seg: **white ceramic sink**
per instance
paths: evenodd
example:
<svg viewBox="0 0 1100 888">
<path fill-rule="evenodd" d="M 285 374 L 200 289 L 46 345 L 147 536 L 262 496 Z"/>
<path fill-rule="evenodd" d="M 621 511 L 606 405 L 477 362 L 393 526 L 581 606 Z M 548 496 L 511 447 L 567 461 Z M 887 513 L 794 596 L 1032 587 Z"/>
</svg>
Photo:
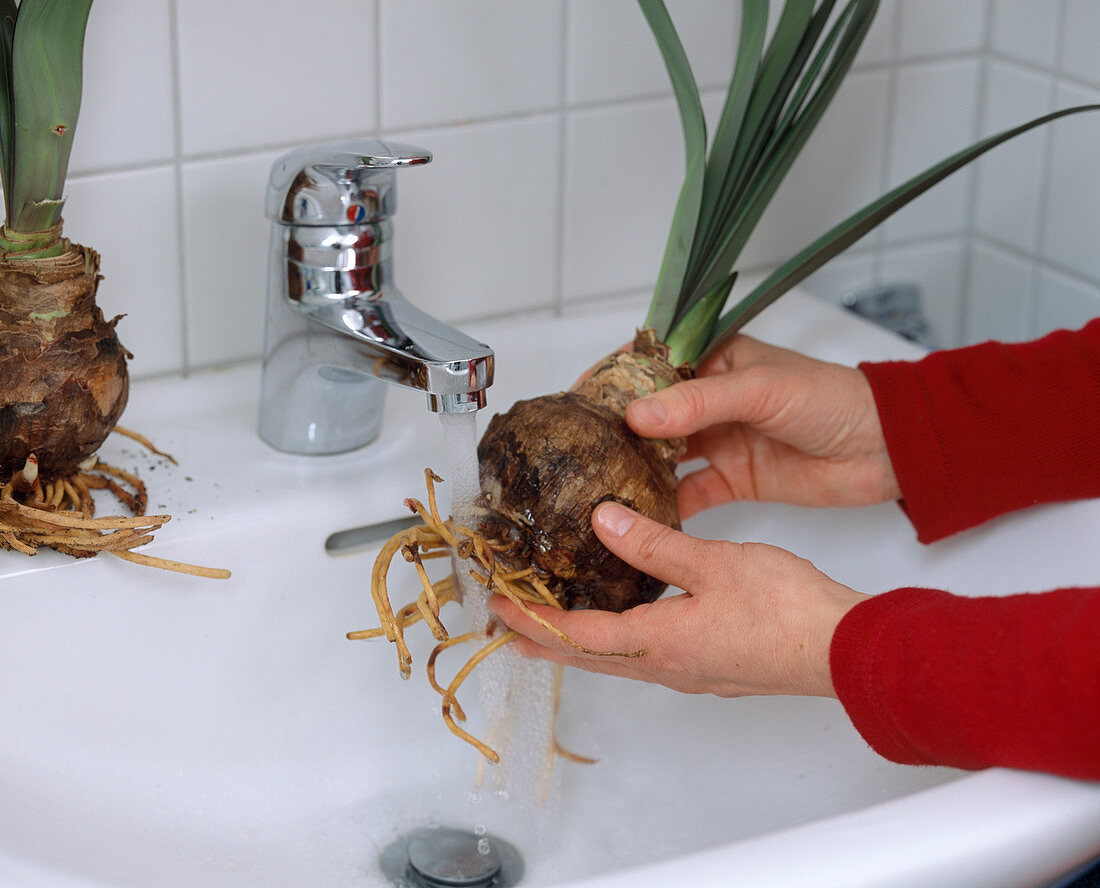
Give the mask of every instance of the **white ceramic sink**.
<svg viewBox="0 0 1100 888">
<path fill-rule="evenodd" d="M 378 856 L 405 832 L 427 824 L 482 826 L 515 844 L 525 858 L 524 885 L 628 885 L 1043 886 L 1100 852 L 1100 786 L 998 769 L 977 774 L 890 765 L 866 748 L 835 701 L 689 697 L 646 685 L 577 673 L 566 677 L 558 732 L 569 747 L 601 758 L 594 767 L 559 762 L 555 798 L 540 810 L 472 792 L 476 753 L 447 733 L 422 669 L 430 643 L 417 633 L 413 681 L 401 682 L 389 644 L 346 641 L 345 631 L 375 625 L 367 582 L 374 552 L 330 557 L 323 544 L 333 531 L 402 516 L 402 498 L 422 495 L 422 469 L 447 466 L 438 425 L 419 395 L 392 390 L 381 440 L 360 452 L 327 458 L 294 457 L 272 451 L 254 435 L 260 369 L 243 367 L 136 385 L 125 420 L 179 459 L 178 469 L 126 442 L 109 442 L 105 457 L 141 472 L 151 488 L 150 509 L 176 516 L 148 549 L 154 554 L 233 569 L 224 583 L 163 573 L 105 557 L 79 563 L 48 552 L 31 559 L 0 552 L 0 885 L 42 888 L 89 886 L 384 886 Z M 966 593 L 1001 593 L 1098 582 L 1100 503 L 1086 502 L 1021 513 L 932 547 L 922 547 L 895 505 L 844 513 L 747 504 L 713 512 L 688 523 L 697 535 L 768 541 L 796 550 L 839 580 L 869 593 L 918 582 Z M 515 399 L 565 387 L 601 354 L 629 338 L 643 311 L 633 305 L 601 313 L 471 326 L 499 355 L 490 413 Z M 913 348 L 855 318 L 795 293 L 753 323 L 756 335 L 838 361 L 912 356 Z"/>
</svg>

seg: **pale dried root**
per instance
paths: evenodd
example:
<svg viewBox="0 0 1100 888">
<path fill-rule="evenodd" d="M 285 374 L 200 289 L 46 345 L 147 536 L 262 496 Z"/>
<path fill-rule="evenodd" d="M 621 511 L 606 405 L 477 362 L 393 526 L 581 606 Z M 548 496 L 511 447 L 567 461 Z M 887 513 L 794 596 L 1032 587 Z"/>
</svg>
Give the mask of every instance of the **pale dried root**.
<svg viewBox="0 0 1100 888">
<path fill-rule="evenodd" d="M 211 579 L 227 579 L 232 575 L 228 569 L 210 568 L 127 550 L 109 550 L 110 554 L 124 560 L 143 565 Z"/>
<path fill-rule="evenodd" d="M 433 584 L 437 602 L 440 607 L 448 602 L 457 599 L 457 585 L 453 573 L 443 580 Z M 407 605 L 394 616 L 403 628 L 420 621 L 423 617 L 420 607 L 421 596 L 414 602 Z M 379 627 L 370 629 L 359 630 L 348 632 L 345 636 L 350 640 L 362 640 L 379 637 L 386 635 L 385 629 Z"/>
<path fill-rule="evenodd" d="M 134 431 L 116 424 L 113 431 L 135 441 L 145 447 L 153 453 L 168 460 L 174 465 L 178 465 L 177 460 L 169 454 L 160 450 L 146 437 Z"/>
<path fill-rule="evenodd" d="M 452 705 L 455 699 L 455 692 L 474 668 L 490 655 L 518 637 L 518 633 L 513 630 L 509 630 L 485 645 L 471 657 L 452 681 L 443 694 L 442 713 L 443 719 L 452 733 L 474 746 L 486 759 L 495 764 L 500 762 L 499 754 L 477 738 L 457 726 L 451 714 Z"/>
<path fill-rule="evenodd" d="M 38 475 L 37 459 L 31 454 L 22 470 L 16 472 L 0 489 L 0 547 L 30 555 L 35 555 L 40 547 L 47 547 L 74 557 L 92 557 L 104 551 L 131 562 L 196 576 L 215 578 L 229 578 L 229 570 L 199 566 L 131 551 L 153 539 L 153 534 L 171 519 L 170 515 L 145 515 L 148 499 L 144 483 L 135 475 L 91 457 L 83 462 L 76 473 L 67 478 L 44 483 Z M 108 490 L 134 515 L 96 518 L 94 490 Z M 170 456 L 159 451 L 145 437 L 117 426 L 115 430 L 147 446 L 150 450 L 175 462 Z"/>
<path fill-rule="evenodd" d="M 628 652 L 596 651 L 582 645 L 527 607 L 527 601 L 533 600 L 525 597 L 514 585 L 502 580 L 499 575 L 486 577 L 471 569 L 470 575 L 481 584 L 507 597 L 523 610 L 527 616 L 551 632 L 561 640 L 581 652 L 592 656 L 607 657 L 638 658 L 645 654 L 644 650 Z M 554 607 L 561 608 L 555 601 Z"/>
<path fill-rule="evenodd" d="M 490 654 L 519 637 L 510 630 L 491 640 L 471 657 L 446 689 L 436 681 L 435 665 L 438 655 L 448 648 L 480 636 L 475 632 L 451 638 L 439 617 L 440 605 L 459 598 L 458 584 L 454 577 L 432 584 L 422 560 L 449 555 L 474 560 L 484 572 L 472 569 L 469 574 L 486 588 L 504 595 L 544 628 L 574 648 L 591 656 L 640 657 L 645 651 L 621 653 L 588 649 L 548 622 L 528 607 L 532 602 L 562 609 L 534 565 L 512 570 L 497 569 L 496 553 L 505 549 L 504 543 L 486 538 L 467 527 L 439 516 L 434 484 L 443 480 L 429 468 L 425 470 L 428 506 L 413 498 L 404 503 L 423 520 L 423 524 L 400 532 L 385 542 L 372 567 L 371 593 L 381 627 L 346 633 L 347 639 L 385 638 L 397 647 L 399 671 L 406 680 L 411 674 L 412 657 L 404 638 L 405 627 L 423 619 L 439 643 L 429 656 L 427 668 L 430 685 L 443 697 L 442 710 L 445 723 L 453 733 L 479 750 L 490 762 L 499 762 L 499 755 L 487 745 L 456 725 L 466 717 L 455 695 L 460 685 L 475 667 Z M 406 561 L 414 565 L 423 590 L 415 601 L 395 613 L 390 600 L 387 579 L 394 558 L 400 552 Z M 563 750 L 555 739 L 555 752 L 573 761 L 591 763 L 595 760 Z M 558 692 L 555 686 L 555 712 Z"/>
<path fill-rule="evenodd" d="M 555 734 L 553 748 L 553 753 L 575 763 L 582 764 L 596 764 L 598 759 L 578 754 L 571 751 L 562 746 Z M 559 664 L 555 664 L 553 683 L 553 710 L 555 719 L 560 706 L 561 694 L 561 686 L 563 677 L 564 667 Z"/>
<path fill-rule="evenodd" d="M 455 718 L 459 721 L 466 721 L 466 715 L 454 695 L 440 685 L 436 679 L 435 664 L 440 653 L 452 646 L 474 640 L 479 634 L 475 632 L 469 632 L 462 635 L 453 637 L 436 645 L 429 656 L 426 667 L 427 676 L 430 684 L 444 699 L 452 704 Z"/>
</svg>

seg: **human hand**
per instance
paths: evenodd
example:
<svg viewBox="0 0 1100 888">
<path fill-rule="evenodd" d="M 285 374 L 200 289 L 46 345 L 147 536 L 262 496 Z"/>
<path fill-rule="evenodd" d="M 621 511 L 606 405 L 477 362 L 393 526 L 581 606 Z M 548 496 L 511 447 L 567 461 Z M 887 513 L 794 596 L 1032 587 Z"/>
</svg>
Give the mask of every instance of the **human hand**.
<svg viewBox="0 0 1100 888">
<path fill-rule="evenodd" d="M 681 479 L 678 491 L 681 518 L 686 518 L 706 508 L 733 500 L 781 501 L 814 506 L 863 506 L 899 498 L 900 492 L 887 451 L 869 383 L 860 370 L 824 362 L 738 335 L 700 367 L 696 379 L 679 383 L 630 404 L 625 417 L 634 431 L 643 436 L 657 438 L 687 437 L 688 449 L 684 459 L 703 458 L 709 464 Z"/>
<path fill-rule="evenodd" d="M 793 694 L 835 696 L 829 668 L 829 650 L 834 630 L 846 612 L 866 596 L 828 578 L 807 561 L 777 547 L 756 543 L 738 543 L 697 539 L 650 520 L 614 502 L 604 502 L 593 512 L 593 527 L 605 546 L 624 561 L 686 592 L 616 613 L 591 610 L 563 611 L 535 604 L 530 608 L 590 651 L 645 652 L 637 657 L 597 656 L 575 649 L 525 615 L 513 602 L 495 594 L 489 606 L 505 623 L 525 636 L 517 642 L 522 652 L 580 668 L 662 684 L 678 691 L 731 697 L 755 694 Z"/>
</svg>

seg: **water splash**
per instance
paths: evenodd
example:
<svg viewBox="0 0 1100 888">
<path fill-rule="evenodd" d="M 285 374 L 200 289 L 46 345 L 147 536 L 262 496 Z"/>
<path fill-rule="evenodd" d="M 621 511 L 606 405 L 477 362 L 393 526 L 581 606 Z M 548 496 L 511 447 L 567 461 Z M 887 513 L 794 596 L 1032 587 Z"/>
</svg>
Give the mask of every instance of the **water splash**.
<svg viewBox="0 0 1100 888">
<path fill-rule="evenodd" d="M 479 699 L 489 727 L 487 742 L 501 755 L 502 761 L 487 771 L 490 784 L 498 798 L 509 798 L 524 806 L 542 804 L 552 793 L 555 694 L 554 665 L 546 661 L 523 658 L 509 645 L 487 659 L 477 668 Z M 481 494 L 476 449 L 476 414 L 440 414 L 444 442 L 449 462 L 448 488 L 451 496 L 451 514 L 459 524 L 476 527 L 476 499 Z M 455 569 L 463 596 L 463 608 L 473 628 L 488 626 L 493 617 L 487 606 L 489 592 L 469 576 L 471 562 L 455 560 Z"/>
<path fill-rule="evenodd" d="M 452 515 L 459 523 L 466 524 L 473 520 L 476 498 L 480 493 L 479 470 L 476 450 L 477 444 L 476 413 L 439 413 L 449 465 L 447 486 L 450 493 Z"/>
</svg>

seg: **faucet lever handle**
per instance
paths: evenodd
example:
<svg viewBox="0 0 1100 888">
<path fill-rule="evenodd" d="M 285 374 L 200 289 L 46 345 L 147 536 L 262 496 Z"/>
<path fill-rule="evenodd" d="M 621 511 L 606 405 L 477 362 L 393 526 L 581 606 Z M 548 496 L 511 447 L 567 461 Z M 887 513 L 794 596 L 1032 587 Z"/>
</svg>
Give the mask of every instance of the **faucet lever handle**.
<svg viewBox="0 0 1100 888">
<path fill-rule="evenodd" d="M 280 157 L 272 167 L 267 188 L 266 214 L 271 220 L 286 225 L 347 225 L 387 217 L 394 212 L 393 183 L 394 171 L 399 168 L 426 164 L 432 161 L 432 152 L 408 144 L 370 139 L 359 139 L 301 147 Z"/>
<path fill-rule="evenodd" d="M 421 165 L 432 161 L 431 151 L 407 144 L 396 142 L 385 142 L 373 139 L 361 139 L 319 145 L 304 149 L 302 153 L 311 165 L 322 165 L 342 168 L 348 170 L 388 168 Z"/>
</svg>

